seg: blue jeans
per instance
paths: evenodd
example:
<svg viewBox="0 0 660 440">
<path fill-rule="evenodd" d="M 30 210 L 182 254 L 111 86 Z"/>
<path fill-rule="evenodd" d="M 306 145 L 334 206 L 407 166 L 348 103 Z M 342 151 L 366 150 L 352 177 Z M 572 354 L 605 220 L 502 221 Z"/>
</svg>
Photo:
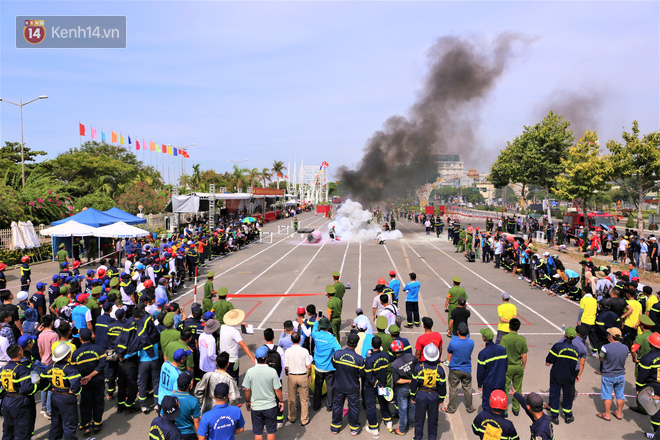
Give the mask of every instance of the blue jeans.
<svg viewBox="0 0 660 440">
<path fill-rule="evenodd" d="M 52 393 L 49 391 L 42 391 L 41 394 L 42 410 L 46 411 L 47 413 L 51 413 L 52 408 L 51 405 L 51 399 Z"/>
<path fill-rule="evenodd" d="M 408 384 L 396 387 L 396 398 L 399 414 L 399 430 L 405 433 L 408 429 L 408 423 L 414 423 L 415 405 L 411 400 L 409 384 Z"/>
<path fill-rule="evenodd" d="M 601 400 L 612 400 L 613 392 L 617 400 L 625 400 L 624 392 L 625 380 L 625 375 L 613 377 L 609 377 L 601 376 Z"/>
</svg>

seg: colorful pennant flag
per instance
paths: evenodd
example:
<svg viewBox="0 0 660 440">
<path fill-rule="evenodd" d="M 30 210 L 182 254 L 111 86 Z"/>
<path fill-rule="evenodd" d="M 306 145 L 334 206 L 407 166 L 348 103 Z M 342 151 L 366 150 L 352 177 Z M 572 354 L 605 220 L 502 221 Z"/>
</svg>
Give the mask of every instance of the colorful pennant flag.
<svg viewBox="0 0 660 440">
<path fill-rule="evenodd" d="M 79 123 L 79 135 L 81 136 L 85 136 L 85 126 L 83 124 Z"/>
<path fill-rule="evenodd" d="M 167 153 L 167 146 L 164 144 L 162 144 L 162 153 Z"/>
<path fill-rule="evenodd" d="M 173 151 L 171 146 L 168 146 L 168 149 L 167 154 L 172 155 L 173 155 Z"/>
<path fill-rule="evenodd" d="M 102 142 L 105 142 L 106 139 L 105 132 L 102 131 Z"/>
<path fill-rule="evenodd" d="M 132 144 L 130 136 L 128 136 L 128 144 L 131 145 Z"/>
<path fill-rule="evenodd" d="M 150 150 L 152 151 L 156 151 L 156 148 L 155 143 L 150 141 Z"/>
<path fill-rule="evenodd" d="M 123 135 L 120 134 L 120 145 L 124 145 L 125 142 L 124 141 Z"/>
<path fill-rule="evenodd" d="M 173 154 L 174 156 L 178 156 L 178 150 L 177 148 L 173 148 Z"/>
<path fill-rule="evenodd" d="M 91 138 L 93 139 L 97 139 L 97 133 L 96 128 L 95 130 L 92 126 L 91 128 Z"/>
<path fill-rule="evenodd" d="M 140 150 L 140 144 L 138 140 L 136 140 L 136 150 Z"/>
<path fill-rule="evenodd" d="M 117 133 L 116 133 L 113 131 L 111 131 L 111 142 L 113 143 L 117 143 Z"/>
</svg>

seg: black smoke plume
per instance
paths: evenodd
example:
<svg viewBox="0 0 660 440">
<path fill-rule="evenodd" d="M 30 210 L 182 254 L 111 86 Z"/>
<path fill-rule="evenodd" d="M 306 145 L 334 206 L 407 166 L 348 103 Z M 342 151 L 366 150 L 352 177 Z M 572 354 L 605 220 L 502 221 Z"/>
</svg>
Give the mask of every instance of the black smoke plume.
<svg viewBox="0 0 660 440">
<path fill-rule="evenodd" d="M 574 90 L 557 89 L 545 100 L 543 104 L 537 107 L 539 120 L 543 118 L 551 111 L 562 116 L 571 123 L 569 128 L 573 133 L 575 139 L 577 140 L 581 138 L 587 130 L 594 131 L 598 128 L 597 125 L 604 102 L 603 89 L 602 87 L 598 93 L 594 89 L 584 88 L 578 91 Z"/>
<path fill-rule="evenodd" d="M 347 187 L 351 196 L 367 204 L 399 197 L 412 197 L 421 185 L 435 180 L 437 176 L 437 166 L 435 155 L 442 152 L 457 153 L 466 158 L 475 150 L 475 127 L 478 121 L 477 113 L 483 100 L 492 89 L 512 57 L 513 43 L 526 41 L 519 34 L 506 33 L 498 36 L 490 48 L 484 48 L 472 41 L 455 37 L 442 37 L 428 52 L 430 71 L 417 101 L 410 109 L 408 117 L 396 115 L 388 118 L 383 127 L 368 140 L 363 156 L 356 171 L 343 167 L 339 169 L 340 179 Z"/>
</svg>

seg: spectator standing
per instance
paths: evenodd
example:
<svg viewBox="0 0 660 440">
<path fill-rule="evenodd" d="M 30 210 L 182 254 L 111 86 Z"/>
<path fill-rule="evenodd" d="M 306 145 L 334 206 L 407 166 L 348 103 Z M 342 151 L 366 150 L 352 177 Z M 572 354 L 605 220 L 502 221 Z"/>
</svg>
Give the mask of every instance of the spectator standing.
<svg viewBox="0 0 660 440">
<path fill-rule="evenodd" d="M 408 430 L 414 426 L 415 408 L 413 397 L 410 393 L 410 386 L 415 366 L 419 360 L 411 353 L 406 351 L 404 343 L 398 340 L 394 340 L 391 344 L 391 350 L 394 354 L 395 358 L 391 365 L 393 386 L 399 414 L 399 427 L 392 432 L 401 435 L 405 435 Z"/>
<path fill-rule="evenodd" d="M 266 427 L 267 437 L 268 440 L 275 440 L 275 436 L 277 431 L 277 418 L 278 410 L 283 411 L 283 396 L 281 387 L 281 383 L 276 371 L 266 364 L 269 349 L 265 346 L 261 346 L 255 351 L 256 365 L 247 370 L 244 378 L 243 385 L 245 389 L 245 394 L 247 410 L 251 412 L 251 416 L 254 436 L 255 440 L 261 440 L 263 436 L 263 431 Z"/>
<path fill-rule="evenodd" d="M 472 393 L 471 358 L 474 347 L 474 340 L 466 338 L 469 330 L 466 323 L 460 323 L 457 328 L 458 336 L 452 337 L 447 348 L 449 372 L 448 378 L 449 388 L 449 397 L 447 407 L 442 409 L 445 413 L 454 413 L 457 408 L 456 400 L 459 385 L 461 385 L 464 393 L 467 412 L 471 413 L 475 411 L 472 400 Z"/>
<path fill-rule="evenodd" d="M 360 431 L 360 424 L 359 420 L 360 408 L 360 379 L 364 378 L 364 359 L 354 351 L 359 339 L 356 334 L 348 334 L 347 348 L 338 350 L 333 355 L 332 361 L 336 368 L 334 396 L 332 408 L 332 420 L 330 426 L 331 432 L 338 433 L 342 426 L 342 421 L 344 405 L 345 401 L 348 400 L 348 425 L 352 435 L 357 435 Z"/>
<path fill-rule="evenodd" d="M 602 346 L 599 355 L 602 364 L 601 377 L 601 398 L 604 403 L 604 413 L 596 413 L 596 416 L 605 420 L 610 420 L 610 414 L 621 421 L 622 417 L 622 411 L 625 401 L 624 391 L 625 381 L 625 364 L 629 351 L 627 347 L 621 343 L 622 339 L 621 331 L 615 327 L 608 328 L 608 339 L 609 343 Z M 613 393 L 617 401 L 617 407 L 615 412 L 611 414 L 612 399 Z"/>
<path fill-rule="evenodd" d="M 217 343 L 214 334 L 220 327 L 220 325 L 218 321 L 214 319 L 208 319 L 204 328 L 204 334 L 200 335 L 199 339 L 200 361 L 200 369 L 206 373 L 214 371 L 216 367 L 216 363 L 217 351 L 216 352 Z"/>
<path fill-rule="evenodd" d="M 406 292 L 406 307 L 407 327 L 412 328 L 414 322 L 415 327 L 420 327 L 419 304 L 419 292 L 421 284 L 417 279 L 416 273 L 412 272 L 409 274 L 410 282 L 404 286 L 403 291 Z"/>
<path fill-rule="evenodd" d="M 52 349 L 53 345 L 59 338 L 58 334 L 52 329 L 53 325 L 53 320 L 52 315 L 45 315 L 41 320 L 44 330 L 39 334 L 37 342 L 42 363 L 48 367 L 53 366 L 52 353 Z M 41 391 L 41 412 L 47 419 L 51 419 L 51 391 Z"/>
<path fill-rule="evenodd" d="M 411 389 L 410 393 L 414 396 L 415 410 L 415 429 L 414 440 L 423 440 L 424 423 L 427 418 L 428 440 L 435 440 L 437 436 L 439 408 L 439 404 L 443 402 L 446 396 L 446 380 L 444 370 L 439 362 L 440 357 L 440 353 L 437 347 L 433 344 L 429 344 L 424 347 L 424 361 L 420 361 L 415 367 L 411 384 Z"/>
<path fill-rule="evenodd" d="M 448 323 L 448 335 L 450 338 L 458 335 L 457 329 L 460 324 L 464 323 L 468 326 L 468 320 L 471 315 L 471 311 L 467 309 L 466 300 L 465 298 L 459 298 L 457 301 L 457 307 L 451 311 Z M 468 333 L 469 335 L 469 328 Z"/>
<path fill-rule="evenodd" d="M 180 413 L 174 422 L 181 434 L 183 440 L 197 440 L 197 432 L 199 428 L 201 415 L 200 406 L 196 398 L 188 393 L 192 388 L 194 379 L 194 375 L 192 371 L 185 371 L 177 379 L 177 389 L 174 389 L 173 396 L 177 398 L 179 402 Z"/>
<path fill-rule="evenodd" d="M 202 415 L 213 408 L 216 398 L 212 391 L 215 390 L 218 384 L 223 383 L 227 384 L 229 391 L 229 403 L 237 403 L 240 398 L 240 392 L 235 380 L 226 372 L 229 364 L 229 354 L 225 352 L 221 352 L 216 359 L 217 367 L 215 371 L 205 374 L 195 388 L 194 394 L 200 403 Z"/>
<path fill-rule="evenodd" d="M 392 431 L 392 419 L 388 402 L 383 395 L 380 395 L 379 390 L 389 386 L 391 384 L 390 369 L 390 357 L 386 351 L 381 350 L 382 339 L 376 335 L 372 340 L 372 352 L 365 361 L 365 392 L 364 392 L 367 417 L 367 426 L 364 431 L 377 436 L 379 433 L 379 425 L 376 412 L 376 403 L 379 404 L 382 419 L 388 431 Z"/>
<path fill-rule="evenodd" d="M 362 308 L 358 308 L 357 310 L 356 308 L 356 318 L 353 319 L 352 327 L 357 328 L 358 328 L 358 324 L 361 322 L 365 322 L 365 330 L 367 334 L 372 334 L 373 336 L 373 328 L 370 320 L 363 314 L 363 310 Z"/>
<path fill-rule="evenodd" d="M 149 438 L 156 440 L 180 440 L 183 438 L 174 422 L 180 415 L 180 410 L 178 400 L 175 396 L 167 396 L 163 399 L 162 406 L 162 416 L 158 416 L 152 421 L 149 432 Z"/>
<path fill-rule="evenodd" d="M 422 323 L 424 330 L 424 334 L 420 335 L 417 339 L 415 346 L 415 356 L 421 361 L 425 360 L 424 356 L 423 351 L 426 345 L 431 344 L 435 345 L 438 349 L 441 354 L 442 350 L 442 336 L 437 332 L 433 332 L 433 320 L 429 317 L 422 318 Z"/>
<path fill-rule="evenodd" d="M 300 397 L 301 415 L 301 426 L 309 425 L 309 381 L 308 376 L 311 372 L 311 367 L 312 359 L 308 351 L 300 345 L 300 333 L 294 331 L 291 335 L 291 341 L 293 345 L 284 352 L 284 359 L 285 371 L 287 376 L 288 386 L 288 422 L 295 423 L 297 414 L 296 401 L 296 396 Z"/>
<path fill-rule="evenodd" d="M 329 320 L 324 316 L 320 320 L 315 322 L 312 332 L 312 338 L 315 347 L 314 354 L 314 389 L 313 410 L 318 411 L 321 407 L 322 387 L 325 380 L 327 390 L 326 397 L 326 408 L 328 412 L 332 411 L 335 376 L 335 367 L 332 361 L 333 356 L 336 351 L 341 349 L 341 347 L 332 333 L 332 327 Z"/>
<path fill-rule="evenodd" d="M 564 340 L 554 344 L 546 358 L 546 366 L 553 365 L 550 374 L 550 382 L 549 397 L 552 423 L 559 424 L 559 416 L 560 396 L 563 392 L 563 399 L 561 403 L 566 423 L 568 424 L 574 421 L 572 410 L 572 406 L 574 397 L 574 386 L 578 370 L 576 368 L 578 365 L 580 356 L 577 348 L 572 343 L 576 337 L 577 333 L 574 328 L 568 327 L 565 332 Z"/>
<path fill-rule="evenodd" d="M 230 396 L 229 398 L 230 389 L 229 385 L 225 383 L 218 383 L 213 389 L 213 393 L 215 400 L 215 405 L 210 411 L 203 413 L 201 419 L 197 433 L 198 438 L 206 440 L 234 440 L 235 435 L 244 431 L 245 421 L 239 407 L 229 405 Z"/>
<path fill-rule="evenodd" d="M 240 331 L 235 328 L 236 325 L 243 323 L 245 316 L 245 312 L 240 309 L 234 309 L 227 312 L 223 318 L 224 324 L 220 327 L 219 350 L 221 352 L 226 351 L 229 355 L 229 364 L 227 371 L 237 382 L 239 374 L 239 367 L 238 363 L 239 359 L 239 347 L 243 349 L 250 359 L 255 363 L 255 357 L 243 340 Z"/>
</svg>

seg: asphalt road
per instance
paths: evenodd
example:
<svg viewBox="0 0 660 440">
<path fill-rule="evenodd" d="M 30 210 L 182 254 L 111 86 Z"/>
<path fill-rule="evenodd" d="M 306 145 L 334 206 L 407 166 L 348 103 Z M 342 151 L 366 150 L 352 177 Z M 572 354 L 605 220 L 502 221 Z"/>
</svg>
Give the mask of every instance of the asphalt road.
<svg viewBox="0 0 660 440">
<path fill-rule="evenodd" d="M 400 219 L 397 225 L 404 235 L 402 240 L 391 240 L 381 246 L 374 241 L 359 243 L 329 240 L 326 233 L 328 220 L 320 216 L 301 215 L 301 227 L 319 228 L 325 234 L 320 244 L 308 244 L 300 234 L 277 234 L 277 226 L 290 224 L 285 220 L 267 225 L 265 231 L 274 232 L 272 244 L 269 237 L 239 252 L 211 263 L 207 269 L 216 272 L 215 287 L 227 286 L 231 295 L 241 295 L 231 300 L 236 307 L 247 311 L 246 321 L 254 325 L 257 332 L 244 338 L 253 351 L 263 343 L 262 330 L 271 326 L 278 338 L 284 320 L 295 319 L 296 308 L 311 303 L 324 308 L 327 299 L 322 295 L 325 285 L 331 283 L 331 271 L 340 270 L 341 280 L 351 286 L 344 297 L 342 342 L 344 346 L 347 329 L 357 307 L 361 307 L 370 313 L 376 281 L 394 269 L 405 284 L 408 272 L 415 271 L 422 285 L 420 293 L 420 313 L 433 318 L 436 328 L 444 337 L 442 359 L 446 359 L 446 315 L 444 311 L 444 298 L 454 275 L 459 275 L 469 296 L 468 302 L 471 310 L 470 329 L 477 342 L 473 356 L 473 372 L 476 372 L 476 355 L 483 346 L 478 330 L 485 325 L 496 331 L 497 315 L 496 308 L 501 302 L 501 291 L 509 292 L 523 324 L 519 333 L 526 337 L 530 351 L 522 391 L 547 393 L 549 386 L 549 368 L 543 364 L 550 347 L 562 336 L 562 327 L 575 325 L 578 308 L 576 304 L 531 288 L 518 278 L 480 262 L 469 263 L 448 244 L 446 233 L 440 238 L 425 235 L 423 226 Z M 594 415 L 603 408 L 600 398 L 600 376 L 595 375 L 596 359 L 589 357 L 582 379 L 576 386 L 579 395 L 574 404 L 575 422 L 569 426 L 560 421 L 554 432 L 557 439 L 576 438 L 589 439 L 642 438 L 644 430 L 650 430 L 650 419 L 625 409 L 623 421 L 604 422 Z M 115 414 L 114 401 L 107 404 L 103 431 L 95 438 L 114 438 L 128 434 L 145 439 L 153 414 Z M 329 429 L 330 414 L 323 410 L 317 413 L 311 412 L 312 422 L 305 427 L 287 424 L 278 432 L 278 438 L 293 439 L 353 438 L 345 426 L 339 435 L 332 436 Z M 439 437 L 445 439 L 475 438 L 471 431 L 472 415 L 466 413 L 463 401 L 459 398 L 458 411 L 452 415 L 439 414 Z M 512 418 L 521 438 L 528 438 L 530 420 L 523 414 Z M 626 396 L 635 396 L 633 367 L 631 361 L 627 366 Z M 39 415 L 35 438 L 47 438 L 49 422 Z M 34 265 L 33 274 L 44 277 L 54 272 L 54 264 Z M 194 296 L 191 289 L 181 293 L 176 300 L 188 310 Z M 249 413 L 244 409 L 243 414 L 247 421 L 246 432 L 236 437 L 240 439 L 252 438 Z M 413 343 L 422 331 L 415 329 L 402 332 Z M 246 355 L 241 360 L 241 377 L 252 364 Z M 381 438 L 396 437 L 381 427 Z M 11 286 L 15 270 L 8 273 Z M 480 403 L 481 395 L 475 395 L 475 405 Z M 577 269 L 577 264 L 568 262 L 567 267 Z M 366 421 L 363 411 L 360 420 L 363 427 Z M 363 432 L 358 438 L 372 437 Z M 627 404 L 634 403 L 634 398 L 629 398 Z M 473 392 L 478 393 L 475 380 Z"/>
</svg>

